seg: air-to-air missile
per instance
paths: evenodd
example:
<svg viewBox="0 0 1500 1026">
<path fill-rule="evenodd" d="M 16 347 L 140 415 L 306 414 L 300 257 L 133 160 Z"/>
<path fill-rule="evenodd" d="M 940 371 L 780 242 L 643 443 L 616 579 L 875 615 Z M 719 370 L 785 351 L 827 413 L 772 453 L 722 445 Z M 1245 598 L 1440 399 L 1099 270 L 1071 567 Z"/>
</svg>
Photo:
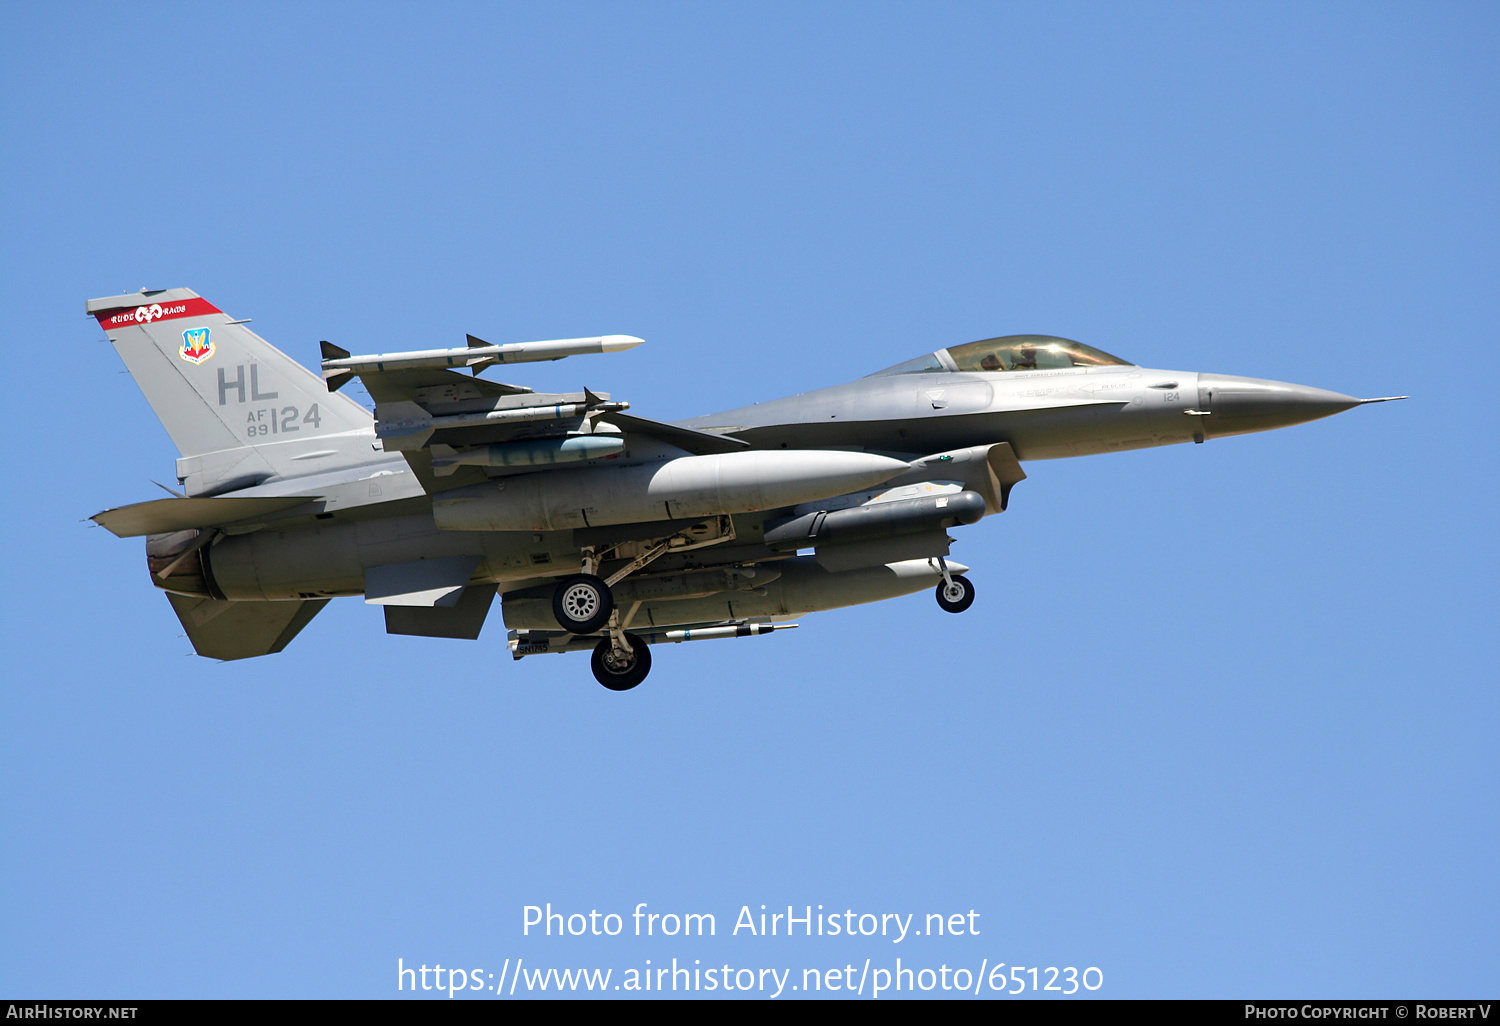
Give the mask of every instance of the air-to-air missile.
<svg viewBox="0 0 1500 1026">
<path fill-rule="evenodd" d="M 1003 511 L 1027 461 L 1205 440 L 1301 423 L 1371 402 L 1307 386 L 1233 376 L 1145 369 L 1080 343 L 1050 336 L 1006 336 L 940 350 L 853 382 L 670 425 L 625 412 L 631 405 L 599 392 L 544 394 L 476 376 L 488 366 L 630 350 L 642 340 L 623 335 L 492 345 L 469 335 L 467 347 L 358 356 L 324 341 L 321 380 L 187 289 L 109 297 L 87 303 L 182 452 L 177 475 L 182 494 L 107 511 L 93 518 L 119 536 L 147 536 L 148 565 L 200 654 L 231 660 L 280 651 L 333 596 L 359 596 L 383 609 L 388 633 L 476 639 L 499 592 L 513 657 L 589 649 L 596 678 L 612 691 L 633 688 L 650 670 L 650 644 L 768 635 L 804 614 L 932 589 L 942 609 L 961 613 L 975 599 L 966 566 L 947 559 L 953 530 Z M 338 390 L 358 376 L 374 401 L 373 413 Z"/>
<path fill-rule="evenodd" d="M 499 364 L 561 360 L 568 356 L 620 352 L 641 345 L 644 340 L 633 336 L 617 335 L 493 345 L 470 335 L 468 348 L 437 349 L 356 356 L 327 342 L 321 343 L 323 355 L 321 370 L 330 391 L 335 391 L 358 374 L 400 371 L 467 368 L 476 374 L 482 369 Z"/>
</svg>

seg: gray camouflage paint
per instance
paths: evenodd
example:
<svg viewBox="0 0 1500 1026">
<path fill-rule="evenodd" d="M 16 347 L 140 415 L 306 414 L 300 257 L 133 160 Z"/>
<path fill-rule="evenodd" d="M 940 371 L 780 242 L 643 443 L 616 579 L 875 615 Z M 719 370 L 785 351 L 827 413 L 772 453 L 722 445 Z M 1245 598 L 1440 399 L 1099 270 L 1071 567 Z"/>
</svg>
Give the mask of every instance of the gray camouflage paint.
<svg viewBox="0 0 1500 1026">
<path fill-rule="evenodd" d="M 444 626 L 444 609 L 387 614 L 392 632 L 474 638 L 495 585 L 506 595 L 505 618 L 534 652 L 578 647 L 552 621 L 545 597 L 555 579 L 581 571 L 584 545 L 622 540 L 617 566 L 648 542 L 652 529 L 534 530 L 440 530 L 432 504 L 486 492 L 485 480 L 525 472 L 529 488 L 687 458 L 693 453 L 751 449 L 860 452 L 904 462 L 1001 442 L 1022 462 L 1191 442 L 1291 425 L 1350 409 L 1362 400 L 1316 388 L 1240 377 L 1115 365 L 984 372 L 881 373 L 847 383 L 666 426 L 618 413 L 589 428 L 624 440 L 623 451 L 603 459 L 568 463 L 568 469 L 446 467 L 433 478 L 424 451 L 406 456 L 378 440 L 373 416 L 221 311 L 160 320 L 149 312 L 203 302 L 188 289 L 110 297 L 88 302 L 179 449 L 178 478 L 188 496 L 109 511 L 95 518 L 121 535 L 147 533 L 135 525 L 160 524 L 147 544 L 154 584 L 166 590 L 200 654 L 236 659 L 280 650 L 330 597 L 363 595 L 368 573 L 441 558 L 473 569 L 462 627 Z M 875 565 L 834 572 L 840 563 L 769 548 L 761 540 L 766 523 L 867 501 L 876 490 L 771 510 L 725 510 L 732 539 L 659 557 L 645 577 L 625 578 L 618 591 L 637 630 L 745 619 L 783 620 L 803 613 L 884 599 L 932 587 L 942 576 L 930 557 L 947 554 L 942 530 L 873 540 Z M 378 406 L 419 400 L 434 416 L 550 401 L 579 404 L 589 395 L 529 396 L 523 388 L 440 372 L 444 378 L 366 377 Z M 973 486 L 943 478 L 942 460 L 928 460 L 896 483 L 916 478 L 935 496 Z M 269 513 L 218 523 L 201 510 L 228 508 L 213 497 L 258 500 Z M 484 443 L 483 435 L 452 432 L 444 438 L 449 446 Z M 296 604 L 285 616 L 254 613 L 265 602 Z M 522 430 L 521 440 L 557 432 L 556 423 Z M 206 337 L 215 343 L 212 356 L 201 356 Z"/>
</svg>

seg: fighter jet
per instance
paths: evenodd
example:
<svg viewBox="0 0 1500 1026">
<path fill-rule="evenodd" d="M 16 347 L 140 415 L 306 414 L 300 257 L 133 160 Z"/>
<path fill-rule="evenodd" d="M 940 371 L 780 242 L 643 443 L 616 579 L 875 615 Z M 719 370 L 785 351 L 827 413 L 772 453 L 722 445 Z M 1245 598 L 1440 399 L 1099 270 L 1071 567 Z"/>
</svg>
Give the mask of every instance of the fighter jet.
<svg viewBox="0 0 1500 1026">
<path fill-rule="evenodd" d="M 198 654 L 229 661 L 279 652 L 335 597 L 359 597 L 383 610 L 387 633 L 475 640 L 499 593 L 512 657 L 588 650 L 596 680 L 613 691 L 628 691 L 647 677 L 653 644 L 766 636 L 805 614 L 933 589 L 941 609 L 961 614 L 975 599 L 966 566 L 949 558 L 953 530 L 1004 512 L 1026 462 L 1186 443 L 1299 424 L 1375 401 L 1299 385 L 1217 374 L 1148 369 L 1079 342 L 1045 335 L 1013 335 L 954 345 L 838 386 L 677 423 L 648 420 L 606 392 L 544 393 L 478 376 L 501 365 L 631 350 L 643 340 L 622 335 L 492 345 L 470 335 L 464 347 L 359 355 L 323 341 L 321 375 L 312 373 L 191 290 L 171 288 L 89 300 L 85 311 L 99 322 L 180 452 L 172 496 L 110 509 L 91 518 L 119 537 L 144 537 L 151 581 L 168 599 Z M 374 403 L 373 412 L 338 390 L 358 376 Z"/>
</svg>

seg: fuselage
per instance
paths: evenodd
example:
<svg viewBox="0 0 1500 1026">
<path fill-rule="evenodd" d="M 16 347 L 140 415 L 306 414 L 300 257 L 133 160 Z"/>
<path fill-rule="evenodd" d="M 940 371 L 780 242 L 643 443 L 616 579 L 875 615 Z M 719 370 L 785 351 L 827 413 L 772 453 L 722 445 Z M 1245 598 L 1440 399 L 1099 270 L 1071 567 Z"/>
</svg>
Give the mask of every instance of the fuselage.
<svg viewBox="0 0 1500 1026">
<path fill-rule="evenodd" d="M 683 446 L 710 435 L 737 438 L 693 453 L 664 440 L 671 434 L 571 421 L 569 440 L 610 444 L 562 469 L 538 469 L 489 458 L 538 441 L 483 448 L 488 475 L 478 483 L 423 487 L 413 466 L 396 452 L 379 452 L 379 426 L 400 433 L 399 416 L 343 431 L 353 452 L 370 445 L 369 455 L 342 469 L 286 475 L 220 494 L 259 498 L 315 494 L 318 512 L 267 521 L 242 532 L 227 527 L 209 546 L 195 547 L 198 530 L 153 536 L 148 549 L 153 570 L 173 569 L 157 586 L 184 593 L 241 601 L 304 601 L 369 592 L 371 569 L 447 560 L 472 569 L 472 581 L 506 591 L 507 623 L 544 625 L 550 581 L 589 568 L 592 559 L 629 561 L 631 529 L 717 518 L 723 541 L 658 558 L 651 586 L 622 583 L 622 597 L 643 586 L 641 616 L 654 625 L 678 616 L 695 622 L 751 615 L 771 617 L 879 598 L 921 586 L 930 569 L 901 574 L 867 566 L 866 580 L 839 572 L 868 560 L 858 546 L 801 558 L 795 553 L 813 541 L 766 536 L 766 528 L 797 517 L 826 517 L 851 506 L 889 502 L 869 522 L 915 517 L 905 526 L 929 531 L 911 543 L 914 553 L 948 552 L 937 530 L 1004 509 L 1004 491 L 1025 473 L 1016 468 L 1002 491 L 982 500 L 945 459 L 961 460 L 1005 442 L 1010 464 L 1190 442 L 1299 423 L 1358 405 L 1351 396 L 1280 382 L 1138 367 L 1083 344 L 1046 336 L 1009 336 L 948 348 L 848 383 L 679 422 Z M 906 560 L 902 542 L 889 542 L 877 563 Z M 828 545 L 838 532 L 831 523 L 808 529 Z M 476 449 L 450 450 L 454 466 L 473 461 Z M 949 503 L 974 510 L 971 516 L 948 519 Z M 434 424 L 434 415 L 407 403 Z"/>
<path fill-rule="evenodd" d="M 878 374 L 848 383 L 682 422 L 687 426 L 746 439 L 759 448 L 842 448 L 903 455 L 924 454 L 989 442 L 1008 441 L 1021 461 L 1079 456 L 1189 442 L 1279 427 L 1327 416 L 1360 403 L 1353 397 L 1300 385 L 1206 373 L 1159 370 L 1127 365 L 993 372 L 927 372 Z"/>
<path fill-rule="evenodd" d="M 681 422 L 684 426 L 742 438 L 761 450 L 855 450 L 906 458 L 996 442 L 1009 442 L 1019 460 L 1044 460 L 1196 441 L 1308 421 L 1358 404 L 1358 399 L 1319 389 L 1255 379 L 1124 366 L 997 372 L 882 373 L 837 386 Z M 368 506 L 359 518 L 281 525 L 221 541 L 204 558 L 216 593 L 228 598 L 270 600 L 361 594 L 366 567 L 424 558 L 478 555 L 477 577 L 501 583 L 530 581 L 578 570 L 581 556 L 572 531 L 441 530 L 424 496 L 403 502 L 406 511 L 377 517 Z M 737 518 L 743 529 L 753 536 L 765 516 Z M 399 482 L 405 469 L 399 461 L 391 467 L 388 487 Z M 526 476 L 544 484 L 555 470 Z M 713 562 L 711 548 L 699 562 Z"/>
</svg>

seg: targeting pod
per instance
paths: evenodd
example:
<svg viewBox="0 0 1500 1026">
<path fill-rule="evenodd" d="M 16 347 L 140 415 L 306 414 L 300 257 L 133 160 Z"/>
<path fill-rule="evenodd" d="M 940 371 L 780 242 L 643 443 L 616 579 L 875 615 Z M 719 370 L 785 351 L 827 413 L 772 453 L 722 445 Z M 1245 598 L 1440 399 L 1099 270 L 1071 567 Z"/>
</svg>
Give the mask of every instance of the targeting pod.
<svg viewBox="0 0 1500 1026">
<path fill-rule="evenodd" d="M 916 533 L 975 523 L 984 515 L 987 506 L 984 499 L 978 492 L 966 490 L 953 494 L 928 496 L 875 503 L 829 512 L 813 512 L 767 528 L 764 543 L 775 551 L 790 551 L 815 546 L 848 544 L 908 533 Z"/>
</svg>

